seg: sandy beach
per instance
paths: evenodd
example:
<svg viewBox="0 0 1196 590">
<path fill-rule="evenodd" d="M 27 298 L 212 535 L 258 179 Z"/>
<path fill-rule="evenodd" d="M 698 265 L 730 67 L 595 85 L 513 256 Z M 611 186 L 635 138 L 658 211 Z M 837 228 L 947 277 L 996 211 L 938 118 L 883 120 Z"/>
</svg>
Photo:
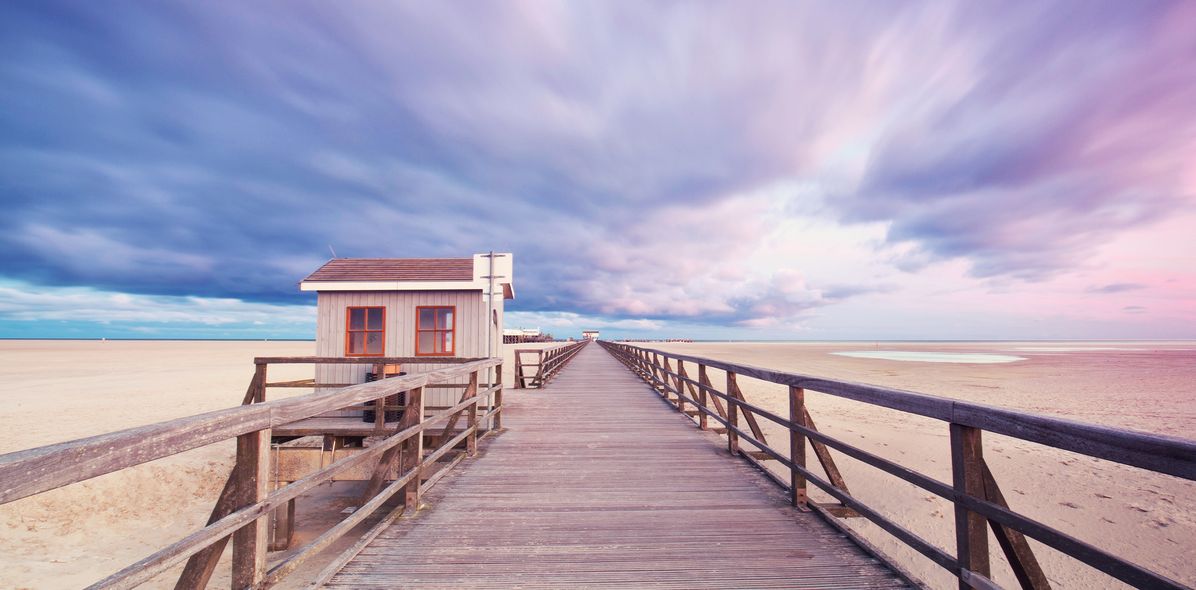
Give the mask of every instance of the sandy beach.
<svg viewBox="0 0 1196 590">
<path fill-rule="evenodd" d="M 305 356 L 314 354 L 314 342 L 260 341 L 36 341 L 0 340 L 0 447 L 0 454 L 172 419 L 238 405 L 252 376 L 254 356 Z M 203 526 L 231 468 L 234 444 L 227 441 L 0 506 L 0 588 L 76 588 L 85 586 L 132 563 Z M 320 488 L 315 497 L 299 503 L 301 520 L 305 503 L 312 512 L 326 505 L 341 507 L 354 504 L 356 483 L 344 482 Z M 272 366 L 270 378 L 281 380 L 311 378 L 311 366 Z M 340 515 L 313 517 L 313 526 L 296 532 L 296 546 L 303 543 Z M 228 553 L 213 578 L 212 587 L 228 586 Z M 513 384 L 513 346 L 507 346 L 504 382 Z M 172 588 L 176 576 L 163 575 L 143 587 Z M 270 399 L 311 391 L 302 389 L 270 389 Z M 324 554 L 331 555 L 353 541 L 348 535 Z M 517 348 L 538 348 L 544 344 L 520 344 Z"/>
<path fill-rule="evenodd" d="M 1042 343 L 928 344 L 669 343 L 648 346 L 810 374 L 900 388 L 1109 425 L 1180 436 L 1196 431 L 1196 344 L 1046 344 Z M 0 341 L 0 398 L 5 429 L 0 434 L 0 452 L 8 452 L 237 405 L 250 378 L 254 355 L 311 355 L 312 342 Z M 133 562 L 202 525 L 231 465 L 231 443 L 203 448 L 0 507 L 0 588 L 70 588 L 86 585 Z M 1188 584 L 1196 584 L 1196 487 L 1187 482 L 988 434 L 985 454 L 1013 507 L 1080 538 L 1147 565 Z M 940 423 L 811 392 L 808 405 L 820 429 L 937 478 L 950 481 L 946 426 Z M 841 456 L 838 461 L 852 493 L 948 551 L 953 549 L 952 514 L 947 502 Z M 1116 582 L 1042 547 L 1037 552 L 1057 588 L 1113 588 Z M 858 518 L 849 523 L 935 588 L 954 584 L 924 559 Z M 1025 359 L 1003 363 L 902 361 L 831 354 L 864 351 L 1002 355 Z M 740 383 L 749 400 L 785 412 L 782 389 L 744 378 Z M 307 367 L 290 367 L 272 372 L 272 378 L 304 378 Z M 326 502 L 352 501 L 351 493 L 325 490 Z M 164 575 L 146 587 L 172 588 L 173 578 Z M 995 575 L 1006 586 L 1013 580 L 1002 564 Z M 510 356 L 514 346 L 507 346 L 506 384 L 512 383 Z M 214 588 L 228 583 L 224 567 L 213 580 Z M 782 433 L 766 426 L 766 433 L 782 447 Z"/>
<path fill-rule="evenodd" d="M 643 346 L 811 375 L 879 385 L 1100 424 L 1190 438 L 1196 430 L 1196 343 L 930 343 L 904 344 L 870 343 L 670 343 Z M 1196 582 L 1196 486 L 1192 482 L 985 433 L 985 456 L 1012 508 L 1075 536 L 1193 586 Z M 810 392 L 807 403 L 819 430 L 945 482 L 951 482 L 947 426 L 942 422 Z M 950 553 L 954 553 L 953 512 L 949 502 L 837 453 L 837 462 L 853 495 Z M 849 519 L 847 523 L 936 589 L 954 587 L 954 580 L 935 565 L 863 519 Z M 1046 573 L 1056 588 L 1119 588 L 1125 586 L 1053 550 L 1031 541 Z M 787 392 L 781 387 L 742 377 L 739 381 L 747 399 L 784 415 L 788 412 Z M 875 356 L 902 357 L 947 353 L 939 359 L 976 360 L 963 355 L 999 355 L 1024 359 L 998 363 L 905 361 L 841 356 L 842 352 L 868 352 Z M 1018 586 L 1003 559 L 994 559 L 995 581 L 1006 587 Z M 786 435 L 762 419 L 763 429 L 775 448 L 787 449 Z M 711 373 L 716 384 L 722 374 Z"/>
</svg>

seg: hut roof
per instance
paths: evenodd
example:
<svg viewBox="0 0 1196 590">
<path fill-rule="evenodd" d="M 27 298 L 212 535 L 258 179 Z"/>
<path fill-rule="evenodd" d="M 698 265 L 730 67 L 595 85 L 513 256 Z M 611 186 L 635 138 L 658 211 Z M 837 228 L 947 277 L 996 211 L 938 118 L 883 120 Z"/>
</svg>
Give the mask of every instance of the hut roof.
<svg viewBox="0 0 1196 590">
<path fill-rule="evenodd" d="M 385 258 L 340 258 L 331 260 L 303 280 L 306 281 L 471 281 L 474 277 L 474 260 L 470 258 L 407 258 L 403 259 Z"/>
<path fill-rule="evenodd" d="M 482 291 L 484 297 L 494 288 L 494 295 L 509 299 L 514 299 L 513 253 L 485 253 L 475 255 L 471 258 L 337 258 L 329 261 L 299 283 L 301 291 L 422 291 L 473 290 Z"/>
</svg>

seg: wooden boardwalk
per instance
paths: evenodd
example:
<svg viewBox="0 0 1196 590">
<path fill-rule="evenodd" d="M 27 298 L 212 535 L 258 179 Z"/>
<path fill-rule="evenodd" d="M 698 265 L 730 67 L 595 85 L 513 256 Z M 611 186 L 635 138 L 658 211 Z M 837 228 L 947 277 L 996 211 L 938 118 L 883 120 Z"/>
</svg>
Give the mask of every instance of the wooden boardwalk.
<svg viewBox="0 0 1196 590">
<path fill-rule="evenodd" d="M 335 588 L 823 588 L 906 587 L 905 582 L 813 514 L 793 511 L 780 491 L 753 468 L 728 456 L 725 446 L 715 435 L 697 429 L 599 346 L 588 346 L 544 389 L 510 392 L 504 412 L 506 431 L 482 446 L 479 456 L 451 473 L 424 498 L 427 505 L 413 518 L 402 520 L 382 533 L 327 584 Z"/>
</svg>

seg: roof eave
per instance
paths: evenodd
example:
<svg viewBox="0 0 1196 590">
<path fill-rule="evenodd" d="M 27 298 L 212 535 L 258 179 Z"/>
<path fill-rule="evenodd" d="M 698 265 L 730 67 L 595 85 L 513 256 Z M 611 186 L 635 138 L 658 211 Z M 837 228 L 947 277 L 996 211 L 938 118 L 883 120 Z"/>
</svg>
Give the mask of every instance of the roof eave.
<svg viewBox="0 0 1196 590">
<path fill-rule="evenodd" d="M 300 285 L 300 291 L 432 291 L 455 290 L 485 290 L 473 281 L 302 281 Z"/>
</svg>

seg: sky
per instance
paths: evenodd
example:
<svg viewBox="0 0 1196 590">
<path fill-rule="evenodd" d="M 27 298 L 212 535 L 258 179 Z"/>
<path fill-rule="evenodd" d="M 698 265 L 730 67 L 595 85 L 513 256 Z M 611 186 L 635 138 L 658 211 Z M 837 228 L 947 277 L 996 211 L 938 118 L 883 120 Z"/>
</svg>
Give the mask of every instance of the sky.
<svg viewBox="0 0 1196 590">
<path fill-rule="evenodd" d="M 315 295 L 298 291 L 297 282 L 332 256 L 353 257 L 461 257 L 490 250 L 514 252 L 517 299 L 509 303 L 508 327 L 538 327 L 563 337 L 594 327 L 610 337 L 724 339 L 1196 339 L 1196 2 L 1018 2 L 60 2 L 0 2 L 0 337 L 312 338 Z"/>
</svg>

